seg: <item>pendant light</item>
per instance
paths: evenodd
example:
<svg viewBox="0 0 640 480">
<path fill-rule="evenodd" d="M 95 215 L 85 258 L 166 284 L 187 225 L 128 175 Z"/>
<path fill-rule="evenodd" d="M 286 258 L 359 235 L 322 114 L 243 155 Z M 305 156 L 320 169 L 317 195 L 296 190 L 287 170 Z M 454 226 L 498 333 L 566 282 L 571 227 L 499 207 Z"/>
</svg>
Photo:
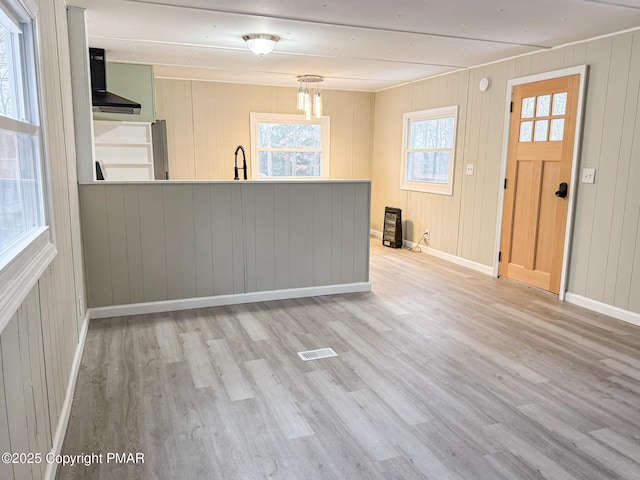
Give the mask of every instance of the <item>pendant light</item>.
<svg viewBox="0 0 640 480">
<path fill-rule="evenodd" d="M 316 75 L 304 75 L 296 77 L 300 85 L 298 91 L 298 100 L 297 104 L 298 110 L 304 111 L 306 120 L 310 120 L 312 115 L 318 118 L 322 116 L 322 97 L 320 92 L 319 83 L 323 81 L 323 77 Z M 309 87 L 309 83 L 315 85 L 310 91 Z M 305 84 L 304 89 L 303 88 L 303 83 Z"/>
</svg>

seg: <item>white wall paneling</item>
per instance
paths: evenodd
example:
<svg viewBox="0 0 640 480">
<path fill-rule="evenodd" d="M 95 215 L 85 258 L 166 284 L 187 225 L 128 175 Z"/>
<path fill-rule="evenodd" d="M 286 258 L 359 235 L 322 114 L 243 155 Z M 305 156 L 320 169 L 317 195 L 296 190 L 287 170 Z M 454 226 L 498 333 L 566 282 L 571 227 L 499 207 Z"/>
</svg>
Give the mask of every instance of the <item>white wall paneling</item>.
<svg viewBox="0 0 640 480">
<path fill-rule="evenodd" d="M 297 87 L 280 87 L 185 80 L 155 79 L 157 118 L 167 120 L 167 136 L 170 180 L 229 180 L 233 178 L 233 153 L 237 145 L 243 145 L 248 155 L 247 159 L 250 169 L 250 113 L 300 114 L 296 107 Z M 330 176 L 336 179 L 371 179 L 371 156 L 373 128 L 374 93 L 327 90 L 323 92 L 323 111 L 331 120 Z"/>
<path fill-rule="evenodd" d="M 73 96 L 71 97 L 73 116 L 77 157 L 76 161 L 77 175 L 80 180 L 90 181 L 95 179 L 93 142 L 92 101 L 89 59 L 87 54 L 89 46 L 86 25 L 86 13 L 85 9 L 74 7 L 68 7 L 67 19 L 58 18 L 63 21 L 61 30 L 67 30 L 66 25 L 68 24 L 68 47 L 71 54 L 66 56 L 72 75 L 71 80 L 73 84 Z"/>
<path fill-rule="evenodd" d="M 255 182 L 156 182 L 152 184 L 96 183 L 80 185 L 80 193 L 85 249 L 89 306 L 100 307 L 292 289 L 368 283 L 370 181 Z"/>
<path fill-rule="evenodd" d="M 567 292 L 631 312 L 640 313 L 640 296 L 631 293 L 640 291 L 640 192 L 634 185 L 640 184 L 640 120 L 637 106 L 640 77 L 640 31 L 636 30 L 449 74 L 382 91 L 376 93 L 372 163 L 372 229 L 381 230 L 385 205 L 402 208 L 406 239 L 416 243 L 426 228 L 430 229 L 429 247 L 489 267 L 494 265 L 499 198 L 504 178 L 500 171 L 501 151 L 505 141 L 505 121 L 507 82 L 516 78 L 583 65 L 588 66 L 580 167 L 597 168 L 598 174 L 595 184 L 573 183 L 576 193 L 574 226 L 567 278 Z M 453 196 L 448 197 L 431 194 L 399 191 L 402 113 L 447 105 L 459 105 L 456 167 Z M 478 83 L 481 77 L 490 78 L 491 86 L 485 93 L 479 90 Z M 463 166 L 474 163 L 475 175 L 464 175 Z"/>
<path fill-rule="evenodd" d="M 72 111 L 69 45 L 67 29 L 67 12 L 64 0 L 35 1 L 39 8 L 38 12 L 40 65 L 41 113 L 43 121 L 43 149 L 49 181 L 49 195 L 52 206 L 54 231 L 57 255 L 12 317 L 0 335 L 0 447 L 1 451 L 48 453 L 53 447 L 53 438 L 64 417 L 63 406 L 72 368 L 73 358 L 79 344 L 79 328 L 85 315 L 84 292 L 84 280 L 81 254 L 74 130 Z M 0 465 L 0 476 L 3 480 L 30 479 L 42 479 L 56 470 L 45 472 L 46 465 Z"/>
</svg>

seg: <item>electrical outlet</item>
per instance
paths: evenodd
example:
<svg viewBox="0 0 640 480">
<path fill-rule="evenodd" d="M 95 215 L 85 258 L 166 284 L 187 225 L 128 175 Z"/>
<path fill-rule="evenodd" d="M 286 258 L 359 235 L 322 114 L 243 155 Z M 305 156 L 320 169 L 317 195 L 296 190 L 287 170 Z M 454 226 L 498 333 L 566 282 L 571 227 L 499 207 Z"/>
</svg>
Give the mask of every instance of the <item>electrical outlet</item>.
<svg viewBox="0 0 640 480">
<path fill-rule="evenodd" d="M 466 167 L 466 175 L 473 175 L 474 173 L 474 164 L 467 164 Z"/>
<path fill-rule="evenodd" d="M 583 168 L 581 182 L 591 184 L 595 183 L 595 169 L 591 168 Z"/>
<path fill-rule="evenodd" d="M 428 229 L 426 229 L 423 235 L 424 239 L 428 241 L 430 238 L 430 230 Z"/>
</svg>

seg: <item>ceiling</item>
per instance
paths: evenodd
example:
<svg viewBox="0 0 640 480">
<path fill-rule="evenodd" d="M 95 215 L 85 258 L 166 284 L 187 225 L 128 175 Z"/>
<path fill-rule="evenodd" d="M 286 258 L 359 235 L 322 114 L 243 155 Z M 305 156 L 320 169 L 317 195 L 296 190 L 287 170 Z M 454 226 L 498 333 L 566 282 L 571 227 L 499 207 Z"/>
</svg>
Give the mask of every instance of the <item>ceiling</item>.
<svg viewBox="0 0 640 480">
<path fill-rule="evenodd" d="M 318 0 L 313 2 L 292 0 L 68 0 L 69 5 L 87 8 L 90 46 L 105 48 L 108 61 L 153 64 L 156 77 L 203 79 L 229 82 L 297 86 L 296 75 L 312 74 L 325 76 L 324 88 L 373 91 L 455 70 L 640 26 L 640 0 Z M 281 38 L 273 53 L 260 57 L 248 51 L 241 36 L 249 33 L 278 34 Z"/>
</svg>

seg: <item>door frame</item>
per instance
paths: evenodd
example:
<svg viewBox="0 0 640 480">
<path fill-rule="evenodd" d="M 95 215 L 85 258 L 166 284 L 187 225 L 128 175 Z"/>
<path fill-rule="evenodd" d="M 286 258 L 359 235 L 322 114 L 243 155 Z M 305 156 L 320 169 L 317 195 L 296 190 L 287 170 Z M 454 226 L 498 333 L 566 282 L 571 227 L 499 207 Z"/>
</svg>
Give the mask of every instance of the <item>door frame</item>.
<svg viewBox="0 0 640 480">
<path fill-rule="evenodd" d="M 585 93 L 588 70 L 587 64 L 563 69 L 515 78 L 507 80 L 506 103 L 500 176 L 500 182 L 497 217 L 497 230 L 495 240 L 494 255 L 493 276 L 498 278 L 499 270 L 499 264 L 498 260 L 500 249 L 505 196 L 505 191 L 502 186 L 506 176 L 508 159 L 511 118 L 510 106 L 513 96 L 514 87 L 520 85 L 574 75 L 580 75 L 580 83 L 578 97 L 577 112 L 571 175 L 571 185 L 569 197 L 560 286 L 559 299 L 564 302 L 566 292 L 574 218 L 582 140 L 584 106 L 586 97 Z"/>
</svg>

